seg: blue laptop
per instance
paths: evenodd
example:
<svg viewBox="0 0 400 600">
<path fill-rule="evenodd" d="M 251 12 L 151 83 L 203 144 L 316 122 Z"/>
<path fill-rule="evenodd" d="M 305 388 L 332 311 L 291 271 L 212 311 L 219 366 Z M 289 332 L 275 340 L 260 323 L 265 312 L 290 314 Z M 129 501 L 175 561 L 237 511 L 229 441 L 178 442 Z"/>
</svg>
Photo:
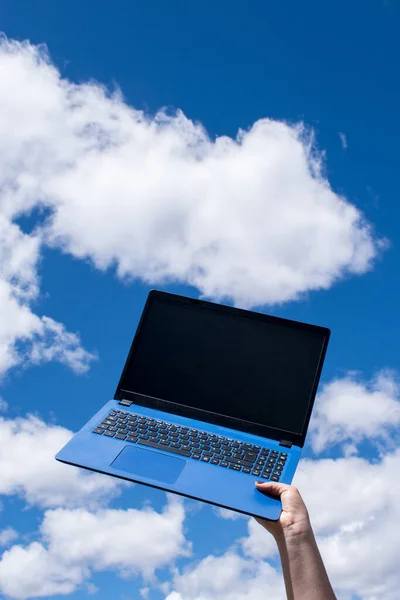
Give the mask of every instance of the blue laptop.
<svg viewBox="0 0 400 600">
<path fill-rule="evenodd" d="M 281 502 L 262 493 L 255 488 L 255 480 L 278 481 L 291 483 L 301 455 L 330 334 L 326 328 L 158 291 L 150 291 L 115 394 L 61 450 L 55 458 L 61 462 L 158 488 L 246 514 L 274 520 L 280 517 Z"/>
</svg>

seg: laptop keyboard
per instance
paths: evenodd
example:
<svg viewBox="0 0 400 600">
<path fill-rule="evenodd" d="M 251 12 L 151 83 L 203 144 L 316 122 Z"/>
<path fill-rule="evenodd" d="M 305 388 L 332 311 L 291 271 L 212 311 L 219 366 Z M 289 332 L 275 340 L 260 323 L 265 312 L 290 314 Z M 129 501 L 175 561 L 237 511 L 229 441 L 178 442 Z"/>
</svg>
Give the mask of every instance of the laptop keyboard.
<svg viewBox="0 0 400 600">
<path fill-rule="evenodd" d="M 279 481 L 287 459 L 287 453 L 274 450 L 203 431 L 116 409 L 111 411 L 92 432 L 96 434 L 168 452 L 220 467 L 230 469 L 274 481 Z"/>
</svg>

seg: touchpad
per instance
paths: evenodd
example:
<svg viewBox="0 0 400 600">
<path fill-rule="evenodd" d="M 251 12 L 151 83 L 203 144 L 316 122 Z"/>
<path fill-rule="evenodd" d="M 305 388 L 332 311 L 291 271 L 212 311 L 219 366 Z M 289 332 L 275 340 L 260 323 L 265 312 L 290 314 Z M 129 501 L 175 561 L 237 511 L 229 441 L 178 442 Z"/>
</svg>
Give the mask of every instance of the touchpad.
<svg viewBox="0 0 400 600">
<path fill-rule="evenodd" d="M 149 478 L 170 484 L 175 483 L 186 464 L 186 460 L 177 457 L 169 456 L 150 450 L 140 448 L 133 446 L 126 446 L 117 457 L 110 465 L 116 469 L 138 476 Z"/>
</svg>

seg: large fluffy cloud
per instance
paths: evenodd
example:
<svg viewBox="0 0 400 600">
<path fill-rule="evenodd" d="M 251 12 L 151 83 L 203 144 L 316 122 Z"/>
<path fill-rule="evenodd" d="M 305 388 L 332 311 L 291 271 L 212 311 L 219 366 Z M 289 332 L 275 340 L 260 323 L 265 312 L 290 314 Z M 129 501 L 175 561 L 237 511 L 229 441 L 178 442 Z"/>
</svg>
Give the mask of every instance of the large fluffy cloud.
<svg viewBox="0 0 400 600">
<path fill-rule="evenodd" d="M 92 357 L 79 346 L 79 339 L 52 320 L 34 315 L 29 306 L 38 293 L 37 272 L 41 244 L 56 245 L 77 257 L 88 258 L 101 270 L 115 265 L 119 277 L 138 277 L 153 285 L 172 280 L 195 285 L 202 294 L 215 299 L 229 299 L 244 307 L 291 300 L 310 290 L 329 288 L 336 280 L 350 273 L 362 273 L 371 267 L 380 245 L 359 210 L 331 189 L 322 169 L 323 156 L 315 147 L 312 134 L 300 124 L 292 125 L 267 119 L 258 120 L 248 131 L 239 131 L 235 139 L 224 136 L 212 140 L 201 125 L 193 123 L 179 111 L 169 116 L 162 111 L 151 118 L 126 104 L 119 92 L 111 95 L 97 83 L 76 84 L 62 78 L 43 48 L 2 38 L 0 45 L 0 278 L 0 309 L 9 317 L 0 332 L 0 367 L 3 371 L 22 360 L 17 341 L 29 341 L 25 354 L 36 360 L 60 359 L 78 370 L 85 369 Z M 32 232 L 21 232 L 17 218 L 33 209 L 45 208 Z M 29 344 L 36 336 L 37 342 L 32 353 Z"/>
<path fill-rule="evenodd" d="M 53 457 L 72 437 L 72 432 L 58 426 L 49 425 L 36 417 L 30 416 L 16 420 L 0 418 L 0 494 L 9 495 L 17 494 L 29 503 L 44 507 L 67 506 L 88 506 L 94 508 L 115 496 L 122 484 L 115 479 L 91 473 L 57 462 Z"/>
<path fill-rule="evenodd" d="M 38 298 L 39 290 L 37 268 L 40 255 L 40 239 L 36 234 L 27 235 L 4 214 L 1 214 L 3 194 L 0 174 L 0 313 L 2 317 L 0 321 L 0 376 L 13 366 L 22 362 L 38 364 L 52 360 L 57 360 L 69 366 L 77 372 L 85 371 L 94 356 L 81 347 L 79 337 L 65 329 L 64 325 L 47 316 L 38 316 L 31 311 L 31 304 Z M 0 150 L 0 171 L 2 167 Z"/>
<path fill-rule="evenodd" d="M 268 598 L 276 600 L 285 600 L 284 584 L 281 575 L 266 562 L 247 560 L 233 551 L 229 551 L 222 556 L 218 557 L 210 555 L 192 567 L 187 568 L 183 574 L 176 573 L 173 584 L 173 591 L 167 593 L 166 600 L 222 600 L 264 600 Z"/>
<path fill-rule="evenodd" d="M 350 373 L 343 378 L 336 379 L 323 386 L 317 399 L 310 424 L 310 442 L 314 451 L 318 453 L 336 444 L 346 443 L 345 451 L 349 454 L 357 453 L 357 448 L 360 443 L 367 440 L 382 449 L 389 446 L 393 448 L 398 445 L 399 437 L 395 434 L 399 432 L 400 418 L 400 390 L 398 373 L 388 370 L 381 370 L 369 381 L 365 381 L 358 373 Z"/>
<path fill-rule="evenodd" d="M 94 571 L 115 569 L 125 577 L 141 573 L 146 578 L 151 577 L 156 569 L 166 566 L 180 556 L 187 556 L 190 552 L 190 545 L 186 542 L 183 532 L 183 526 L 185 514 L 181 502 L 171 497 L 161 514 L 149 508 L 141 510 L 132 509 L 124 510 L 103 509 L 95 512 L 90 512 L 83 508 L 73 510 L 65 509 L 47 510 L 41 527 L 39 540 L 26 546 L 16 545 L 4 552 L 0 562 L 0 591 L 7 596 L 20 600 L 36 597 L 47 597 L 58 594 L 70 594 L 86 581 Z"/>
<path fill-rule="evenodd" d="M 397 558 L 400 552 L 400 544 L 395 525 L 400 518 L 400 484 L 395 475 L 400 470 L 400 450 L 392 451 L 377 460 L 357 457 L 313 461 L 303 460 L 296 477 L 296 482 L 309 508 L 311 517 L 318 539 L 320 549 L 333 582 L 344 591 L 358 594 L 364 600 L 397 600 L 400 587 L 400 577 Z"/>
</svg>

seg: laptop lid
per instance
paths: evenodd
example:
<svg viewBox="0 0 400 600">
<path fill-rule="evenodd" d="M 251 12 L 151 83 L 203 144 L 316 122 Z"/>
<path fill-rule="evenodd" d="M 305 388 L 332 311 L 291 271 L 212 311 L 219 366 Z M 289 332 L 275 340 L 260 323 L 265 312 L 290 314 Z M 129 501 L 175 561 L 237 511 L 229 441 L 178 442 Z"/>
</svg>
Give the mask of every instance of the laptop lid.
<svg viewBox="0 0 400 600">
<path fill-rule="evenodd" d="M 299 446 L 303 446 L 326 352 L 330 331 L 326 328 L 154 290 L 150 292 L 115 394 L 116 400 L 127 399 L 137 404 L 281 441 L 285 440 Z"/>
</svg>

